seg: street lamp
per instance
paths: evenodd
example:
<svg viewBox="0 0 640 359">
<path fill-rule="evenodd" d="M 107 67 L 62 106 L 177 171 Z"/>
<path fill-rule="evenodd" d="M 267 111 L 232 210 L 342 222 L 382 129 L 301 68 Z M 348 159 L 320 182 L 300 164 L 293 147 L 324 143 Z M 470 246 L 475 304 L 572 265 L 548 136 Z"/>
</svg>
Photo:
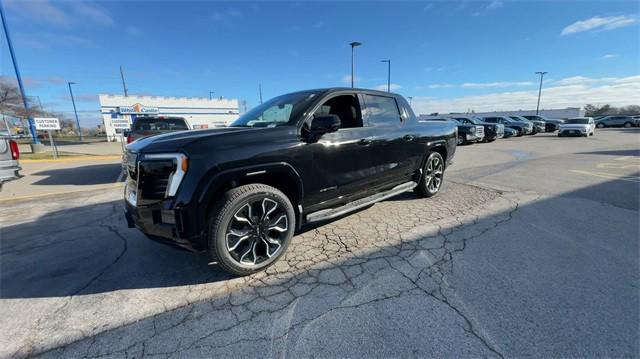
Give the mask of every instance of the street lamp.
<svg viewBox="0 0 640 359">
<path fill-rule="evenodd" d="M 79 121 L 77 111 L 73 94 L 71 85 L 73 84 L 77 84 L 74 82 L 68 82 L 69 91 L 70 93 L 73 106 L 76 120 L 77 124 L 80 141 L 83 141 L 83 137 L 82 132 Z"/>
<path fill-rule="evenodd" d="M 212 95 L 216 92 L 212 91 L 209 91 L 209 97 L 211 101 L 212 99 Z"/>
<path fill-rule="evenodd" d="M 536 112 L 536 116 L 537 116 L 539 112 L 539 108 L 541 95 L 541 91 L 543 79 L 544 75 L 548 73 L 545 71 L 539 71 L 535 73 L 540 75 L 540 81 L 538 98 Z"/>
<path fill-rule="evenodd" d="M 358 42 L 352 42 L 349 44 L 351 47 L 351 87 L 354 88 L 354 48 L 362 45 L 362 43 Z"/>
<path fill-rule="evenodd" d="M 388 65 L 388 82 L 387 86 L 388 88 L 388 92 L 390 92 L 390 78 L 391 60 L 389 59 L 385 60 L 381 60 L 381 62 L 385 63 L 385 61 Z"/>
</svg>

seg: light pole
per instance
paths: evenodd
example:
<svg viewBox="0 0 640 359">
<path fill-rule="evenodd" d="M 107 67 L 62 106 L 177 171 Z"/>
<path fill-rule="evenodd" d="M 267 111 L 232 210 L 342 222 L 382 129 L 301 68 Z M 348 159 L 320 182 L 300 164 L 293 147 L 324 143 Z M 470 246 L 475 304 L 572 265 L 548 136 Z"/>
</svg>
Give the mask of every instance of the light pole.
<svg viewBox="0 0 640 359">
<path fill-rule="evenodd" d="M 23 103 L 28 120 L 29 127 L 32 137 L 33 144 L 40 144 L 36 132 L 35 124 L 31 115 L 30 112 L 27 98 L 22 81 L 18 67 L 16 58 L 12 44 L 6 20 L 2 6 L 0 1 L 0 17 L 2 21 L 4 31 L 7 41 L 8 46 L 16 75 L 17 80 Z"/>
<path fill-rule="evenodd" d="M 540 75 L 540 78 L 539 91 L 538 98 L 536 112 L 536 116 L 537 116 L 539 112 L 539 108 L 541 95 L 541 91 L 543 79 L 544 75 L 548 73 L 545 71 L 539 71 L 535 73 Z"/>
<path fill-rule="evenodd" d="M 385 61 L 388 65 L 388 82 L 387 84 L 388 92 L 390 92 L 390 78 L 391 60 L 389 59 L 385 60 L 381 60 L 381 62 L 385 63 Z"/>
<path fill-rule="evenodd" d="M 354 88 L 354 80 L 355 76 L 354 71 L 354 48 L 362 45 L 362 43 L 358 42 L 352 42 L 349 44 L 351 47 L 351 87 Z"/>
<path fill-rule="evenodd" d="M 80 141 L 83 141 L 83 137 L 82 132 L 79 121 L 77 111 L 73 94 L 71 85 L 73 84 L 77 84 L 74 82 L 68 82 L 69 91 L 71 96 L 72 104 L 73 104 L 74 112 L 77 124 Z"/>
<path fill-rule="evenodd" d="M 212 91 L 209 91 L 209 99 L 212 100 L 212 95 L 216 92 Z"/>
</svg>

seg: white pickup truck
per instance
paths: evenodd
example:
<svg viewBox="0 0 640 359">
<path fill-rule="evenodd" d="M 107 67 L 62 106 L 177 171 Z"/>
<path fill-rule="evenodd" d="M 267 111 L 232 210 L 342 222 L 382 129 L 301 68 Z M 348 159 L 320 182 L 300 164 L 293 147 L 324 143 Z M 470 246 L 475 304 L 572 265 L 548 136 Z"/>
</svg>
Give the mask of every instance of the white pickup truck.
<svg viewBox="0 0 640 359">
<path fill-rule="evenodd" d="M 0 132 L 0 191 L 5 182 L 17 179 L 22 177 L 19 172 L 21 169 L 18 162 L 20 154 L 18 144 L 8 136 L 4 136 Z"/>
</svg>

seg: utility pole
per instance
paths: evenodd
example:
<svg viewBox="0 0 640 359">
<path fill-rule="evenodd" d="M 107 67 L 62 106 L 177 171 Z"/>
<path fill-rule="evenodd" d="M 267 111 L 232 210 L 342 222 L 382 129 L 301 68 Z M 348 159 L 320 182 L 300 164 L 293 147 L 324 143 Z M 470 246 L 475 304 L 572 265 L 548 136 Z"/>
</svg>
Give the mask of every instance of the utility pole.
<svg viewBox="0 0 640 359">
<path fill-rule="evenodd" d="M 124 93 L 125 97 L 128 97 L 128 89 L 127 89 L 125 80 L 122 66 L 120 66 L 120 70 L 121 78 L 123 86 Z"/>
<path fill-rule="evenodd" d="M 385 63 L 385 61 L 388 65 L 388 82 L 387 86 L 388 88 L 388 92 L 390 92 L 390 78 L 391 60 L 389 59 L 385 60 L 381 60 L 381 62 Z"/>
<path fill-rule="evenodd" d="M 355 79 L 354 68 L 354 48 L 362 45 L 362 43 L 358 42 L 352 42 L 349 44 L 351 47 L 351 87 L 354 88 Z"/>
<path fill-rule="evenodd" d="M 73 84 L 77 84 L 74 82 L 68 82 L 69 91 L 70 93 L 73 106 L 76 120 L 77 124 L 80 141 L 83 141 L 83 137 L 82 132 L 79 121 L 77 111 L 73 94 L 71 85 Z"/>
<path fill-rule="evenodd" d="M 29 128 L 32 136 L 32 141 L 34 145 L 40 144 L 36 133 L 35 124 L 31 115 L 26 94 L 24 88 L 23 84 L 18 67 L 16 58 L 9 32 L 6 20 L 2 6 L 0 1 L 0 17 L 2 21 L 3 27 L 11 57 L 14 67 L 19 88 L 25 109 L 26 114 L 28 119 Z"/>
<path fill-rule="evenodd" d="M 212 95 L 216 92 L 212 91 L 209 91 L 209 99 L 212 100 Z"/>
<path fill-rule="evenodd" d="M 263 102 L 262 92 L 261 88 L 261 84 L 259 84 L 259 96 L 260 104 L 264 103 Z"/>
<path fill-rule="evenodd" d="M 543 79 L 544 75 L 548 73 L 549 72 L 543 71 L 539 71 L 535 73 L 540 75 L 540 81 L 538 98 L 536 112 L 536 117 L 539 113 L 539 108 L 541 95 L 541 91 Z"/>
</svg>

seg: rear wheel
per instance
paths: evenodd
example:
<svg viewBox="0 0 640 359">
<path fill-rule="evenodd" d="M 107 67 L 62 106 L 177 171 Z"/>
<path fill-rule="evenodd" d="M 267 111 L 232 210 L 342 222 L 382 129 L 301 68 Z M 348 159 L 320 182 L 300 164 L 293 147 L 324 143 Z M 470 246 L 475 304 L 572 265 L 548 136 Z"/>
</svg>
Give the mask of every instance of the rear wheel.
<svg viewBox="0 0 640 359">
<path fill-rule="evenodd" d="M 295 217 L 293 207 L 287 197 L 276 188 L 262 184 L 249 184 L 232 189 L 225 193 L 217 206 L 211 211 L 208 235 L 208 251 L 212 260 L 217 262 L 224 270 L 232 274 L 241 276 L 255 273 L 264 269 L 276 262 L 285 252 L 293 236 L 295 225 Z"/>
<path fill-rule="evenodd" d="M 428 156 L 423 169 L 423 173 L 417 187 L 415 187 L 414 191 L 421 196 L 426 197 L 431 197 L 435 195 L 439 192 L 443 180 L 445 167 L 444 161 L 441 155 L 437 152 L 430 152 Z"/>
<path fill-rule="evenodd" d="M 632 123 L 631 122 L 627 122 L 623 124 L 624 128 L 628 128 L 632 127 Z"/>
<path fill-rule="evenodd" d="M 457 145 L 463 145 L 467 144 L 466 135 L 462 134 L 459 134 L 457 140 Z"/>
<path fill-rule="evenodd" d="M 599 123 L 595 126 L 598 128 L 603 128 L 606 126 L 604 124 L 600 123 Z"/>
</svg>

